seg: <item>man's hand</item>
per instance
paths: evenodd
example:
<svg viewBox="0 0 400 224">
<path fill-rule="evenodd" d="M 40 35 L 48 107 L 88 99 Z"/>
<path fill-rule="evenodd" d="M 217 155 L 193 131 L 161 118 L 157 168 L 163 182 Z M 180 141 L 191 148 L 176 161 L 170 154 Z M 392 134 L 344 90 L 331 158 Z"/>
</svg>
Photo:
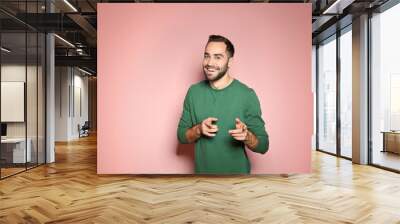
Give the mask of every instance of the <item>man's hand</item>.
<svg viewBox="0 0 400 224">
<path fill-rule="evenodd" d="M 200 129 L 201 134 L 211 137 L 213 137 L 215 136 L 217 131 L 218 131 L 218 126 L 212 124 L 213 121 L 217 121 L 218 119 L 213 117 L 209 117 L 201 122 Z"/>
<path fill-rule="evenodd" d="M 245 124 L 238 118 L 236 118 L 235 121 L 235 129 L 231 130 L 229 130 L 229 134 L 234 138 L 237 140 L 241 141 L 245 141 L 248 135 L 248 132 L 246 124 Z"/>
<path fill-rule="evenodd" d="M 250 131 L 247 128 L 246 124 L 242 122 L 241 122 L 239 118 L 236 118 L 235 123 L 236 129 L 232 130 L 229 130 L 229 134 L 237 140 L 242 141 L 243 141 L 246 146 L 250 149 L 254 151 L 254 150 L 257 146 L 259 142 L 257 137 Z"/>
<path fill-rule="evenodd" d="M 207 136 L 212 137 L 216 135 L 215 132 L 219 131 L 217 125 L 213 125 L 211 122 L 219 120 L 216 118 L 210 117 L 197 124 L 191 128 L 187 129 L 186 133 L 185 133 L 188 143 L 193 143 L 203 135 Z"/>
</svg>

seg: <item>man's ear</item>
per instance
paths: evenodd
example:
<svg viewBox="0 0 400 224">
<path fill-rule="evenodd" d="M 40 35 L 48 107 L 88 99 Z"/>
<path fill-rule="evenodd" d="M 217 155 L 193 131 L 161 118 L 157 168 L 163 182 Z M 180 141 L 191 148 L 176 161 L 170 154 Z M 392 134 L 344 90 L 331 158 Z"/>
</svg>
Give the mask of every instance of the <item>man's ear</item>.
<svg viewBox="0 0 400 224">
<path fill-rule="evenodd" d="M 233 63 L 234 60 L 233 59 L 235 58 L 231 57 L 228 59 L 228 67 L 231 67 Z"/>
</svg>

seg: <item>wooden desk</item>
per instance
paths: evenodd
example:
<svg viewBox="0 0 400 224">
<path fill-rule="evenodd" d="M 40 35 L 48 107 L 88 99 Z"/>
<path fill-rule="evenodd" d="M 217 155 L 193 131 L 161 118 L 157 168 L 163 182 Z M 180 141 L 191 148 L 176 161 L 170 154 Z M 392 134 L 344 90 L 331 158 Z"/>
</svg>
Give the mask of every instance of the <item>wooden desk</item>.
<svg viewBox="0 0 400 224">
<path fill-rule="evenodd" d="M 389 131 L 385 131 L 387 132 L 380 132 L 383 133 L 383 148 L 382 152 L 390 152 L 398 154 L 400 154 L 400 133 L 399 131 L 395 132 Z"/>
</svg>

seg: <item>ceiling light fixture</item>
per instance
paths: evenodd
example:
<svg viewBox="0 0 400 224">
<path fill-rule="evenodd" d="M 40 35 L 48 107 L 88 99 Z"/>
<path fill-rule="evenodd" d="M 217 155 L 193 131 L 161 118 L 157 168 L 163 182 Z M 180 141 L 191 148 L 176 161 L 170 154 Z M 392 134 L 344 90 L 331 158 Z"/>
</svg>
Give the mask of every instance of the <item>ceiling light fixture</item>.
<svg viewBox="0 0 400 224">
<path fill-rule="evenodd" d="M 84 73 L 89 75 L 92 76 L 93 74 L 89 72 L 78 67 L 78 71 L 79 70 Z"/>
<path fill-rule="evenodd" d="M 68 45 L 74 48 L 75 48 L 75 45 L 74 45 L 65 39 L 60 36 L 56 34 L 53 35 Z"/>
<path fill-rule="evenodd" d="M 6 48 L 2 47 L 1 46 L 1 51 L 3 51 L 7 53 L 10 53 L 12 51 Z"/>
<path fill-rule="evenodd" d="M 67 1 L 69 0 L 64 0 L 64 4 L 65 2 L 74 12 L 78 12 L 78 10 L 69 2 Z"/>
<path fill-rule="evenodd" d="M 354 2 L 354 0 L 337 0 L 326 9 L 324 11 L 322 14 L 339 14 L 343 13 L 343 9 L 344 9 L 348 6 Z"/>
<path fill-rule="evenodd" d="M 324 11 L 322 14 L 325 14 L 330 13 L 331 10 L 335 8 L 340 1 L 341 0 L 337 0 L 326 9 Z"/>
</svg>

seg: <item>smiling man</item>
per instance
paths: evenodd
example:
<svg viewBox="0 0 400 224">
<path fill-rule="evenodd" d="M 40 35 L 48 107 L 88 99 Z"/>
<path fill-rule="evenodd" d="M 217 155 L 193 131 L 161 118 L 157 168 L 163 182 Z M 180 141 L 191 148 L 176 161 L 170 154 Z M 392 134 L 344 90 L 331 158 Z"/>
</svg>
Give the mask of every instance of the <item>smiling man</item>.
<svg viewBox="0 0 400 224">
<path fill-rule="evenodd" d="M 262 154 L 266 153 L 269 148 L 269 138 L 265 128 L 265 123 L 262 118 L 259 100 L 254 90 L 244 84 L 230 75 L 229 70 L 233 62 L 234 50 L 234 46 L 227 38 L 217 35 L 210 35 L 205 48 L 203 63 L 203 71 L 205 76 L 205 80 L 191 85 L 187 92 L 183 105 L 183 111 L 178 125 L 177 136 L 180 143 L 184 144 L 195 143 L 195 173 L 200 174 L 249 174 L 251 170 L 251 165 L 246 152 L 245 146 L 254 152 Z"/>
</svg>

